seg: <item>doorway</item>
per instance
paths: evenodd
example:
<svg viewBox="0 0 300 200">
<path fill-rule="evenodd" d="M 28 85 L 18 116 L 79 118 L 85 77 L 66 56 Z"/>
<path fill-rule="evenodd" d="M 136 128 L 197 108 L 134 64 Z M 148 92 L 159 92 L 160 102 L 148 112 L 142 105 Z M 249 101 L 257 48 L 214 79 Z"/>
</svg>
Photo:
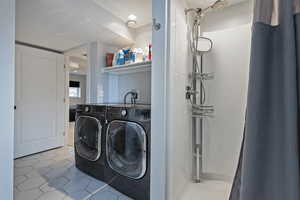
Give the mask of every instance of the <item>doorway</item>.
<svg viewBox="0 0 300 200">
<path fill-rule="evenodd" d="M 65 57 L 66 75 L 66 100 L 67 106 L 66 111 L 68 118 L 66 125 L 68 129 L 67 135 L 65 139 L 66 141 L 65 143 L 67 146 L 74 147 L 74 133 L 75 129 L 76 107 L 79 104 L 83 104 L 87 103 L 87 96 L 89 89 L 89 84 L 87 84 L 89 68 L 88 45 L 82 45 L 72 49 L 64 53 Z"/>
</svg>

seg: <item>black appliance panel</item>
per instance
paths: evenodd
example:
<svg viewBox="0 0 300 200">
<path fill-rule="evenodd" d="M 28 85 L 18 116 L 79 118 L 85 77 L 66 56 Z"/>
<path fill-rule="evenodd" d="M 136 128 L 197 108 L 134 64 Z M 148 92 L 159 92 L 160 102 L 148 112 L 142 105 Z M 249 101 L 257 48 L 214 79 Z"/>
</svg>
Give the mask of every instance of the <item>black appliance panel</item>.
<svg viewBox="0 0 300 200">
<path fill-rule="evenodd" d="M 101 154 L 101 139 L 102 127 L 100 122 L 97 118 L 89 116 L 80 116 L 76 119 L 75 130 L 75 137 L 74 139 L 76 152 L 82 157 L 90 161 L 94 161 L 98 160 Z"/>
<path fill-rule="evenodd" d="M 147 166 L 147 138 L 146 133 L 142 126 L 135 122 L 124 121 L 118 120 L 113 120 L 109 125 L 107 130 L 106 141 L 107 139 L 106 151 L 107 161 L 110 167 L 117 172 L 122 175 L 134 179 L 140 179 L 145 175 Z"/>
</svg>

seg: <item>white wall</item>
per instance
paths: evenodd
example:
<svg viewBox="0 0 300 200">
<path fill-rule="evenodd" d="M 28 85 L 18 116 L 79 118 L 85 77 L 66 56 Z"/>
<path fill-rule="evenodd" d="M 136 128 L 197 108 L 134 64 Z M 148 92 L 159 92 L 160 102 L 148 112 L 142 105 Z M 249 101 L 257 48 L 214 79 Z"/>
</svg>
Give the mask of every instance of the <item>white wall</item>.
<svg viewBox="0 0 300 200">
<path fill-rule="evenodd" d="M 70 105 L 83 104 L 86 102 L 86 75 L 80 75 L 74 74 L 70 74 L 69 79 L 71 81 L 76 81 L 80 82 L 81 94 L 81 98 L 71 98 L 70 96 Z"/>
<path fill-rule="evenodd" d="M 203 168 L 204 176 L 211 178 L 221 179 L 231 181 L 234 176 L 237 165 L 242 139 L 243 134 L 246 105 L 248 78 L 250 61 L 251 29 L 250 24 L 212 32 L 206 32 L 202 35 L 211 39 L 214 43 L 213 50 L 204 56 L 204 70 L 207 72 L 213 72 L 215 76 L 214 79 L 206 82 L 206 97 L 208 105 L 214 105 L 215 109 L 214 118 L 210 119 L 205 119 L 203 123 Z"/>
<path fill-rule="evenodd" d="M 79 68 L 78 69 L 76 68 L 72 68 L 71 66 L 67 66 L 72 74 L 73 71 L 75 74 L 87 75 L 88 63 L 87 59 L 80 58 L 75 56 L 68 56 L 68 60 L 67 65 L 68 65 L 72 62 L 79 64 Z M 74 72 L 75 70 L 76 72 Z"/>
<path fill-rule="evenodd" d="M 90 67 L 90 75 L 87 79 L 87 84 L 89 84 L 90 89 L 87 93 L 87 99 L 89 103 L 123 103 L 123 98 L 125 93 L 133 89 L 137 90 L 139 93 L 139 98 L 136 103 L 151 104 L 151 72 L 142 72 L 130 74 L 116 75 L 111 75 L 102 73 L 103 68 L 106 67 L 106 53 L 115 53 L 120 47 L 109 45 L 99 41 L 97 42 L 93 42 L 89 44 L 89 56 L 88 60 Z M 135 45 L 132 47 L 143 48 L 143 49 L 147 46 L 152 42 L 152 25 L 147 25 L 136 29 Z"/>
<path fill-rule="evenodd" d="M 87 86 L 88 90 L 87 91 L 87 103 L 97 103 L 97 99 L 99 94 L 97 94 L 97 87 L 98 79 L 97 75 L 99 70 L 98 63 L 99 63 L 98 50 L 98 42 L 92 42 L 88 44 L 88 65 L 87 82 Z"/>
<path fill-rule="evenodd" d="M 139 97 L 136 103 L 149 104 L 151 103 L 151 72 L 138 72 L 140 73 L 135 73 L 124 75 L 120 75 L 118 78 L 118 102 L 123 102 L 124 95 L 129 91 L 133 90 L 132 89 L 136 90 L 139 94 Z M 129 96 L 126 103 L 130 102 L 130 97 Z"/>
<path fill-rule="evenodd" d="M 15 37 L 15 0 L 0 0 L 0 24 L 1 30 L 0 39 L 1 43 L 0 48 L 0 94 L 1 92 L 0 101 L 0 111 L 1 109 L 0 118 L 1 135 L 0 144 L 0 158 L 1 162 L 0 167 L 0 195 L 1 199 L 9 200 L 13 200 L 13 149 L 14 127 L 14 113 L 13 109 L 14 103 L 14 53 L 15 49 L 14 45 Z"/>
<path fill-rule="evenodd" d="M 104 91 L 104 97 L 105 101 L 103 102 L 114 103 L 123 103 L 124 101 L 124 95 L 128 92 L 132 90 L 136 90 L 138 92 L 139 96 L 137 102 L 137 103 L 144 104 L 151 104 L 151 72 L 138 72 L 136 73 L 127 74 L 115 75 L 107 75 L 107 79 L 108 83 L 107 87 Z M 130 101 L 130 97 L 128 97 L 127 102 L 128 104 Z M 104 76 L 106 75 L 101 75 Z"/>
<path fill-rule="evenodd" d="M 140 27 L 136 29 L 135 44 L 132 46 L 136 48 L 141 48 L 143 49 L 150 44 L 152 44 L 152 24 L 148 24 L 150 25 L 147 25 Z"/>
<path fill-rule="evenodd" d="M 133 89 L 137 90 L 139 94 L 139 98 L 136 103 L 151 104 L 151 72 L 141 72 L 129 74 L 117 75 L 103 74 L 103 68 L 106 67 L 106 62 L 105 57 L 106 53 L 112 53 L 116 51 L 119 47 L 110 46 L 105 44 L 101 42 L 95 42 L 90 44 L 90 54 L 89 60 L 91 68 L 90 71 L 91 76 L 86 80 L 91 87 L 90 91 L 87 93 L 89 97 L 87 102 L 94 103 L 123 103 L 123 98 L 125 93 Z"/>
<path fill-rule="evenodd" d="M 207 83 L 207 94 L 208 102 L 214 105 L 216 110 L 214 119 L 204 121 L 203 146 L 203 163 L 204 177 L 231 180 L 235 172 L 241 141 L 246 103 L 248 76 L 248 70 L 250 57 L 251 29 L 253 1 L 249 0 L 239 4 L 217 11 L 210 13 L 203 19 L 201 29 L 204 35 L 212 39 L 214 43 L 213 50 L 204 56 L 204 70 L 215 72 L 215 79 Z M 229 99 L 224 101 L 221 99 Z"/>
<path fill-rule="evenodd" d="M 114 53 L 120 47 L 117 47 L 105 44 L 99 41 L 97 42 L 90 43 L 89 52 L 89 59 L 88 57 L 90 68 L 90 77 L 91 79 L 89 81 L 89 75 L 87 80 L 87 84 L 90 84 L 91 90 L 89 91 L 91 91 L 90 95 L 87 93 L 90 98 L 90 103 L 108 103 L 109 101 L 109 97 L 114 90 L 110 91 L 109 86 L 109 80 L 110 80 L 108 75 L 103 73 L 103 68 L 106 67 L 106 53 Z"/>
<path fill-rule="evenodd" d="M 191 181 L 192 168 L 191 165 L 192 161 L 191 144 L 192 144 L 191 131 L 190 104 L 185 98 L 185 89 L 188 84 L 188 75 L 191 68 L 189 64 L 188 48 L 186 19 L 184 11 L 186 7 L 182 0 L 171 0 L 171 19 L 170 26 L 171 24 L 170 37 L 170 65 L 168 83 L 168 141 L 168 165 L 167 169 L 168 179 L 168 199 L 173 200 L 180 199 L 180 196 L 184 190 Z"/>
<path fill-rule="evenodd" d="M 207 32 L 219 30 L 230 28 L 246 24 L 250 24 L 252 20 L 252 18 L 253 0 L 249 0 L 242 3 L 237 4 L 233 6 L 226 8 L 222 10 L 218 10 L 207 14 L 202 23 L 201 28 L 202 32 Z"/>
<path fill-rule="evenodd" d="M 124 95 L 129 91 L 133 89 L 139 92 L 139 98 L 136 103 L 149 104 L 151 103 L 151 72 L 139 72 L 137 73 L 129 74 L 125 74 L 117 76 L 110 76 L 109 86 L 110 96 L 108 100 L 110 102 L 116 102 L 118 103 L 123 102 Z M 150 44 L 152 44 L 152 23 L 144 26 L 140 27 L 135 30 L 136 33 L 135 38 L 135 44 L 132 46 L 135 48 L 140 48 L 144 49 Z M 130 101 L 129 97 L 127 102 Z"/>
</svg>

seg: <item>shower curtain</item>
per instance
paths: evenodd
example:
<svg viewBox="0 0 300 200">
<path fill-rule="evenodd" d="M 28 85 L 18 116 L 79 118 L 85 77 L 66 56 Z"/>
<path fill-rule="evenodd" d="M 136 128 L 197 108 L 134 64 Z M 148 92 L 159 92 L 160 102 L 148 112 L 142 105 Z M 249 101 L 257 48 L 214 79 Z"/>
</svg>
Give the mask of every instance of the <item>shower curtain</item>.
<svg viewBox="0 0 300 200">
<path fill-rule="evenodd" d="M 238 167 L 232 188 L 230 200 L 300 200 L 300 125 L 299 121 L 300 113 L 300 16 L 300 0 L 256 0 L 255 5 L 251 57 L 248 97 L 244 136 Z"/>
</svg>

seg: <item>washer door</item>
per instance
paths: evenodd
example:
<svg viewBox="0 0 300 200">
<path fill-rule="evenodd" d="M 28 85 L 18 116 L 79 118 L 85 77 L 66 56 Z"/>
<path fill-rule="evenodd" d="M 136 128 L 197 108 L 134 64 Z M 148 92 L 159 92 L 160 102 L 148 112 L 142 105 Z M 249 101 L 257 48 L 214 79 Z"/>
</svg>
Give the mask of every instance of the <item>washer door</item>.
<svg viewBox="0 0 300 200">
<path fill-rule="evenodd" d="M 102 127 L 100 121 L 96 118 L 88 116 L 81 116 L 77 118 L 75 126 L 75 147 L 76 151 L 79 155 L 80 156 L 86 159 L 91 161 L 95 161 L 98 160 L 101 154 L 101 131 Z"/>
<path fill-rule="evenodd" d="M 145 131 L 142 126 L 137 123 L 133 122 L 115 120 L 110 123 L 107 130 L 107 143 L 106 147 L 107 151 L 107 161 L 110 167 L 117 172 L 122 175 L 131 178 L 135 179 L 139 179 L 143 177 L 146 173 L 147 151 L 147 140 Z"/>
</svg>

